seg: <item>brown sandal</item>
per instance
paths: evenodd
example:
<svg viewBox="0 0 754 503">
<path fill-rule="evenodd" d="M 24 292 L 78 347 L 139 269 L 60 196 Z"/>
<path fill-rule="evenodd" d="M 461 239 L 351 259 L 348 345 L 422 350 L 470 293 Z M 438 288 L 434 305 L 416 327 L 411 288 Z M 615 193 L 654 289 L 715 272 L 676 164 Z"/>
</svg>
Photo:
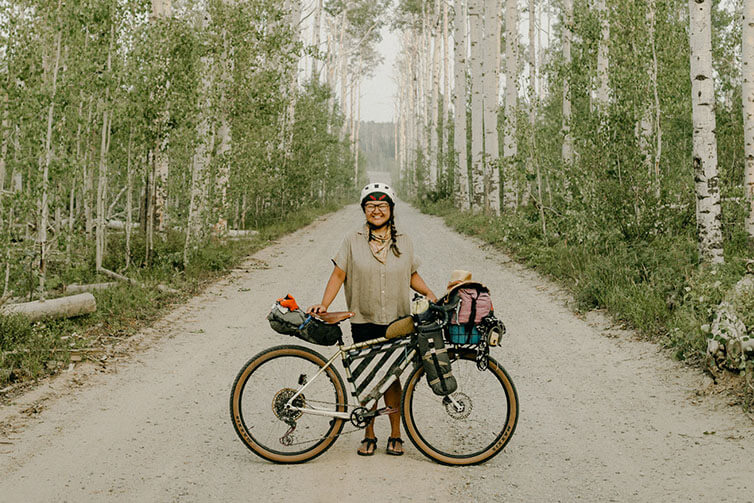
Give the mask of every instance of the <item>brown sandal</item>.
<svg viewBox="0 0 754 503">
<path fill-rule="evenodd" d="M 403 440 L 399 437 L 389 437 L 387 443 L 386 453 L 389 455 L 400 456 L 404 454 L 404 450 L 397 450 L 395 446 L 399 443 L 403 446 Z M 392 443 L 392 448 L 391 446 Z"/>
<path fill-rule="evenodd" d="M 361 445 L 366 444 L 366 451 L 357 450 L 357 454 L 361 456 L 373 456 L 376 450 L 377 438 L 374 438 L 365 438 L 361 441 Z M 369 449 L 371 445 L 371 450 Z"/>
</svg>

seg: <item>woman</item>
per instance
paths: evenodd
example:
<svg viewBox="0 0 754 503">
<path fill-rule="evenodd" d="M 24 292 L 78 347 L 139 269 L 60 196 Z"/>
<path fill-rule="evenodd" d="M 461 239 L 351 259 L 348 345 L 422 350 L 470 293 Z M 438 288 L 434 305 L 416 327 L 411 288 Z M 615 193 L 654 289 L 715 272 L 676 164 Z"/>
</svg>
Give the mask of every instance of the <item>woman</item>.
<svg viewBox="0 0 754 503">
<path fill-rule="evenodd" d="M 307 312 L 324 313 L 335 298 L 341 286 L 345 284 L 345 293 L 348 310 L 355 312 L 351 325 L 354 344 L 384 336 L 389 323 L 398 318 L 410 314 L 410 288 L 425 296 L 434 303 L 437 299 L 417 271 L 419 263 L 414 256 L 412 243 L 409 237 L 396 230 L 394 220 L 395 193 L 388 185 L 380 183 L 371 183 L 362 189 L 360 201 L 367 223 L 360 229 L 347 235 L 333 260 L 334 268 L 325 289 L 321 303 L 310 307 Z M 386 453 L 393 455 L 403 455 L 399 412 L 390 413 L 391 434 L 388 439 Z M 366 456 L 374 455 L 377 441 L 372 420 L 365 430 L 365 437 L 356 453 Z M 401 384 L 396 380 L 384 394 L 386 406 L 399 411 Z"/>
</svg>

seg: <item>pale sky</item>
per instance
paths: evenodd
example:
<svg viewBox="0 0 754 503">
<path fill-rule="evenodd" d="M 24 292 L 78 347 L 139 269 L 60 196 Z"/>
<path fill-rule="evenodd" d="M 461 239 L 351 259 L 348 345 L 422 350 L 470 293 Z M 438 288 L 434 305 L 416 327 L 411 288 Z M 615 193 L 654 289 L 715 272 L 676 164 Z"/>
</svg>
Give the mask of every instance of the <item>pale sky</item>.
<svg viewBox="0 0 754 503">
<path fill-rule="evenodd" d="M 378 51 L 384 59 L 383 63 L 374 71 L 374 75 L 362 84 L 361 91 L 361 117 L 362 121 L 393 122 L 395 102 L 397 94 L 397 86 L 395 80 L 395 62 L 399 47 L 397 34 L 386 29 L 382 30 L 383 41 L 378 46 Z"/>
</svg>

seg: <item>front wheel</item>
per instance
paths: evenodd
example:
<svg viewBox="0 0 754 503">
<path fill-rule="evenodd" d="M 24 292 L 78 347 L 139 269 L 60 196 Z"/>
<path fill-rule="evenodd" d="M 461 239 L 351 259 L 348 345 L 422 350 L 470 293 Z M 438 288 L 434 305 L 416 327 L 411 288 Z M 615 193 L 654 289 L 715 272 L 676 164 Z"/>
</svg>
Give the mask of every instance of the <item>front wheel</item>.
<svg viewBox="0 0 754 503">
<path fill-rule="evenodd" d="M 402 396 L 402 419 L 408 436 L 419 451 L 435 461 L 447 465 L 470 465 L 482 463 L 492 458 L 503 449 L 512 436 L 516 426 L 519 410 L 516 390 L 508 374 L 493 358 L 489 357 L 489 368 L 483 372 L 477 369 L 474 351 L 449 349 L 452 371 L 458 383 L 458 389 L 448 397 L 436 396 L 423 378 L 425 374 L 422 365 L 417 366 L 409 377 Z"/>
<path fill-rule="evenodd" d="M 233 425 L 240 438 L 247 447 L 262 458 L 279 463 L 300 463 L 312 459 L 326 451 L 337 438 L 345 421 L 324 415 L 316 415 L 293 409 L 286 409 L 285 405 L 305 383 L 310 385 L 292 402 L 296 407 L 316 409 L 327 412 L 342 412 L 346 410 L 345 388 L 341 377 L 332 366 L 326 368 L 321 375 L 317 375 L 327 362 L 319 353 L 301 346 L 288 345 L 270 348 L 258 354 L 248 361 L 238 374 L 232 387 L 230 399 L 230 412 Z"/>
</svg>

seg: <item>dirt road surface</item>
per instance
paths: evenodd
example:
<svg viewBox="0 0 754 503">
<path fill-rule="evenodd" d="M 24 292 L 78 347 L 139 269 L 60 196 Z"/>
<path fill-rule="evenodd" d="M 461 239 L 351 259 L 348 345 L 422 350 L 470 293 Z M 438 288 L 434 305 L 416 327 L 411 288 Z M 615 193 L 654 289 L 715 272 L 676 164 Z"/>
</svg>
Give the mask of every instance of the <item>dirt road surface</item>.
<svg viewBox="0 0 754 503">
<path fill-rule="evenodd" d="M 350 206 L 278 241 L 248 260 L 243 267 L 176 310 L 139 338 L 142 347 L 135 355 L 103 371 L 86 364 L 0 409 L 0 424 L 5 423 L 6 436 L 0 438 L 0 502 L 104 501 L 183 502 L 224 501 L 505 501 L 509 502 L 634 501 L 754 501 L 754 427 L 739 408 L 728 406 L 724 397 L 696 395 L 706 385 L 702 374 L 671 361 L 653 344 L 637 341 L 628 332 L 612 329 L 599 313 L 579 319 L 566 307 L 566 297 L 552 284 L 510 262 L 507 257 L 445 227 L 442 221 L 401 204 L 398 208 L 398 225 L 411 235 L 423 263 L 420 272 L 437 294 L 442 292 L 452 269 L 467 269 L 490 286 L 497 311 L 508 327 L 508 336 L 493 354 L 508 370 L 517 386 L 521 410 L 517 431 L 504 452 L 482 467 L 449 468 L 432 463 L 406 442 L 406 455 L 400 458 L 384 455 L 388 420 L 378 422 L 379 451 L 372 458 L 356 456 L 360 433 L 342 436 L 325 455 L 303 465 L 276 466 L 257 457 L 240 443 L 229 421 L 228 396 L 236 372 L 248 358 L 268 346 L 295 342 L 271 331 L 264 317 L 274 299 L 290 292 L 306 305 L 318 302 L 331 269 L 330 259 L 346 230 L 359 226 L 363 218 L 358 206 Z M 341 294 L 331 309 L 346 308 Z"/>
</svg>

